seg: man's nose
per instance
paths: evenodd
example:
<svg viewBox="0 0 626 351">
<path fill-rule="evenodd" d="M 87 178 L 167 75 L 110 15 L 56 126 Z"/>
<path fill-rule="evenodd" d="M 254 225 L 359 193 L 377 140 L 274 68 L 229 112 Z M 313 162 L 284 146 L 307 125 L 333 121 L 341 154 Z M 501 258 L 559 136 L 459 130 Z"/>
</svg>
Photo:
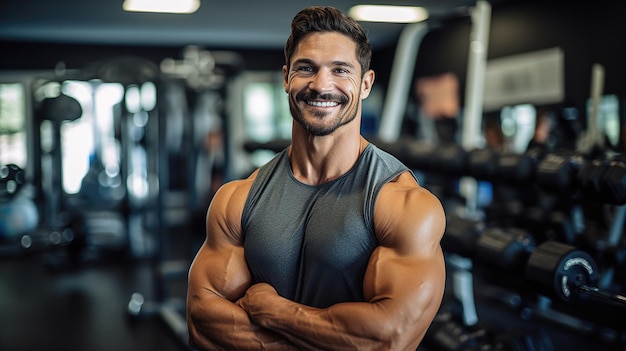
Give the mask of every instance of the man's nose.
<svg viewBox="0 0 626 351">
<path fill-rule="evenodd" d="M 320 93 L 330 91 L 333 89 L 334 82 L 332 74 L 329 70 L 319 69 L 313 77 L 308 87 L 312 90 Z"/>
</svg>

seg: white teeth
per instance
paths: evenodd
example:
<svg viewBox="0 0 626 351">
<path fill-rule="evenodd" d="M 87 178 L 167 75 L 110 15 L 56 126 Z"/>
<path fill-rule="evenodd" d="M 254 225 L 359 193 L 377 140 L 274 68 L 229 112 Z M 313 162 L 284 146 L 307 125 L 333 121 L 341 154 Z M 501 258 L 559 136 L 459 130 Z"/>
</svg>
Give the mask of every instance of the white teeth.
<svg viewBox="0 0 626 351">
<path fill-rule="evenodd" d="M 338 105 L 338 103 L 329 101 L 327 102 L 311 101 L 307 101 L 307 104 L 318 107 L 333 107 Z"/>
</svg>

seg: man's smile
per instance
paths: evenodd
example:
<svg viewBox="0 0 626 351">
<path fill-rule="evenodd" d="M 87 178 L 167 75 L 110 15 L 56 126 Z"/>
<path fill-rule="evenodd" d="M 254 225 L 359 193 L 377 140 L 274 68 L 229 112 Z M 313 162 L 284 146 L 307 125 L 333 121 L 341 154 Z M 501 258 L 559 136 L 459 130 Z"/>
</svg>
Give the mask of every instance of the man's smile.
<svg viewBox="0 0 626 351">
<path fill-rule="evenodd" d="M 339 105 L 339 103 L 334 101 L 306 101 L 307 104 L 311 106 L 318 107 L 334 107 Z"/>
</svg>

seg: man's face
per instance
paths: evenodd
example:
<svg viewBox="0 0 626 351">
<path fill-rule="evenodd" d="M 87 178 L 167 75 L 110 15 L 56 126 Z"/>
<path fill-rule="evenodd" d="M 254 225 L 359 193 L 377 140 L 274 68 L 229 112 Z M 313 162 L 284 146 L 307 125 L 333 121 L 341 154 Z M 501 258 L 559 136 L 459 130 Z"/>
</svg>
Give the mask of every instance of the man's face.
<svg viewBox="0 0 626 351">
<path fill-rule="evenodd" d="M 289 71 L 283 66 L 284 87 L 289 96 L 290 111 L 294 119 L 310 133 L 317 136 L 328 135 L 341 126 L 350 123 L 361 113 L 361 100 L 368 96 L 374 79 L 373 71 L 368 71 L 365 76 L 361 78 L 361 69 L 356 56 L 356 44 L 348 37 L 338 33 L 327 32 L 309 34 L 300 41 L 293 54 Z"/>
</svg>

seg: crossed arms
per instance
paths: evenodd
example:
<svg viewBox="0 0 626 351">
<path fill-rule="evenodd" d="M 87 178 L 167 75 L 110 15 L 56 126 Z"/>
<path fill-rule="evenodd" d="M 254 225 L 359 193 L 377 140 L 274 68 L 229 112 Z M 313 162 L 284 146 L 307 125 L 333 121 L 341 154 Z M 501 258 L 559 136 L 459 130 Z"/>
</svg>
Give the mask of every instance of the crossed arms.
<svg viewBox="0 0 626 351">
<path fill-rule="evenodd" d="M 252 179 L 231 182 L 223 186 L 215 196 L 207 215 L 207 236 L 190 269 L 187 308 L 190 342 L 193 348 L 214 350 L 415 350 L 423 338 L 441 303 L 445 282 L 445 267 L 440 243 L 445 227 L 445 216 L 439 200 L 426 190 L 418 186 L 409 174 L 405 173 L 386 185 L 377 198 L 374 217 L 376 234 L 380 244 L 371 256 L 364 279 L 365 302 L 340 303 L 324 309 L 310 307 L 283 298 L 268 284 L 262 283 L 251 286 L 251 278 L 244 256 L 240 222 L 242 210 Z"/>
</svg>

